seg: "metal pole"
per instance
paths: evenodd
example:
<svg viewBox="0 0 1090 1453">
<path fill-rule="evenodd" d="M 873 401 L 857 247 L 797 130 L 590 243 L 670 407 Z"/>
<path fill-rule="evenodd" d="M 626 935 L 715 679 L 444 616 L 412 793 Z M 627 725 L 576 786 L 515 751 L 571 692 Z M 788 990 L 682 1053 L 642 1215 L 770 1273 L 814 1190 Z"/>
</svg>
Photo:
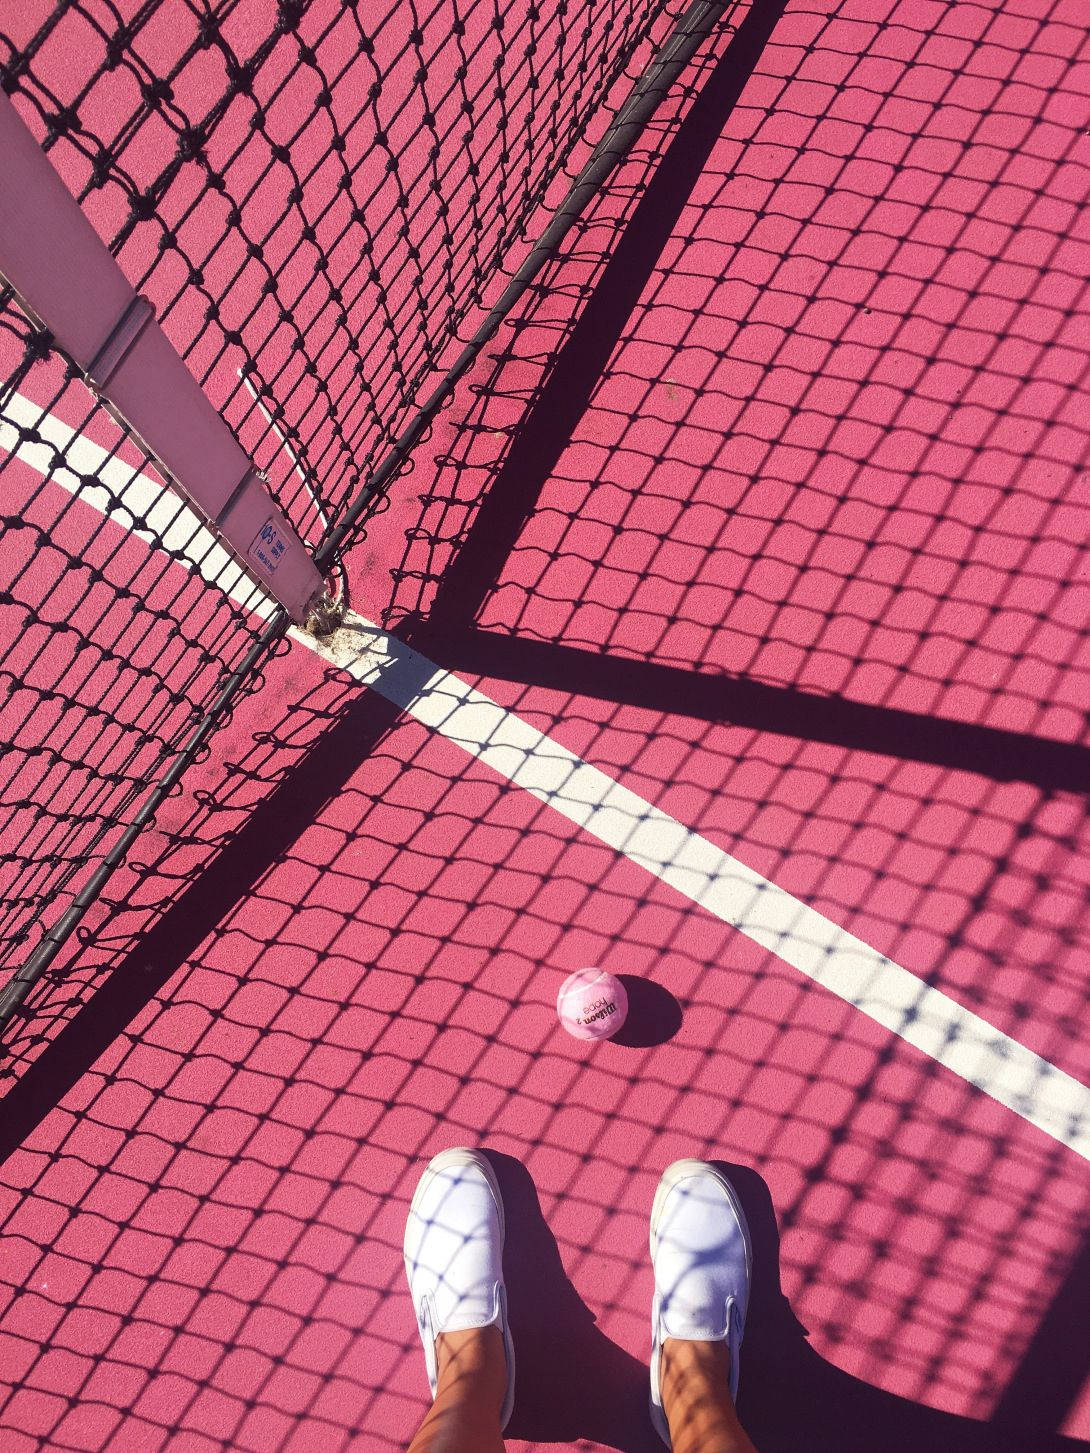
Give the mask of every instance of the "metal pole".
<svg viewBox="0 0 1090 1453">
<path fill-rule="evenodd" d="M 0 270 L 29 314 L 42 322 L 83 371 L 89 385 L 142 442 L 175 488 L 196 508 L 256 582 L 301 625 L 324 594 L 324 582 L 307 549 L 268 492 L 265 483 L 157 323 L 151 305 L 137 294 L 24 124 L 10 98 L 0 90 Z"/>
</svg>

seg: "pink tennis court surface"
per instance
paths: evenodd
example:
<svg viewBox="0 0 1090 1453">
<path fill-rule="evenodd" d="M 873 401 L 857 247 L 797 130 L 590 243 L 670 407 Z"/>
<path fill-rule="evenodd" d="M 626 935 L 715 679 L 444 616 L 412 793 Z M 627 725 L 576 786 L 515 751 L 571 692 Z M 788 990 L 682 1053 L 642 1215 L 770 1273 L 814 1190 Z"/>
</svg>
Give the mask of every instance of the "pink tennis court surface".
<svg viewBox="0 0 1090 1453">
<path fill-rule="evenodd" d="M 0 1127 L 0 1447 L 103 1450 L 391 1450 L 407 1443 L 428 1396 L 400 1255 L 406 1207 L 427 1158 L 451 1144 L 488 1146 L 508 1195 L 508 1276 L 520 1369 L 511 1448 L 655 1449 L 645 1410 L 651 1286 L 646 1221 L 660 1171 L 685 1154 L 729 1163 L 754 1228 L 758 1264 L 739 1409 L 760 1450 L 1064 1449 L 1090 1442 L 1086 1123 L 1039 1127 L 822 986 L 438 728 L 296 642 L 278 657 L 92 916 L 93 936 L 8 1039 L 16 1068 Z M 352 606 L 548 739 L 896 963 L 944 996 L 1083 1084 L 1089 1081 L 1087 739 L 1090 500 L 1086 407 L 1090 47 L 1076 3 L 792 4 L 741 10 L 581 227 L 574 247 L 482 363 L 349 563 Z M 635 1010 L 623 1040 L 587 1047 L 559 1029 L 552 1004 L 564 974 L 591 963 L 628 976 Z"/>
</svg>

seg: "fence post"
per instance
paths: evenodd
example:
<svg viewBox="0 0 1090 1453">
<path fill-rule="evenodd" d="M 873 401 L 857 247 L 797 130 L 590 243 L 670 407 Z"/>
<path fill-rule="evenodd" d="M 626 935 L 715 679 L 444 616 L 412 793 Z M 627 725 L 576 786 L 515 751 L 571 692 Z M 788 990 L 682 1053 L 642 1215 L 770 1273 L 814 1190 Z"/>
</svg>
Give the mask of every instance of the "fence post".
<svg viewBox="0 0 1090 1453">
<path fill-rule="evenodd" d="M 0 271 L 28 312 L 46 326 L 84 373 L 90 387 L 138 437 L 171 484 L 198 510 L 255 581 L 301 625 L 324 593 L 324 582 L 307 549 L 269 493 L 265 483 L 154 318 L 152 305 L 138 296 L 22 120 L 8 95 L 0 92 Z"/>
</svg>

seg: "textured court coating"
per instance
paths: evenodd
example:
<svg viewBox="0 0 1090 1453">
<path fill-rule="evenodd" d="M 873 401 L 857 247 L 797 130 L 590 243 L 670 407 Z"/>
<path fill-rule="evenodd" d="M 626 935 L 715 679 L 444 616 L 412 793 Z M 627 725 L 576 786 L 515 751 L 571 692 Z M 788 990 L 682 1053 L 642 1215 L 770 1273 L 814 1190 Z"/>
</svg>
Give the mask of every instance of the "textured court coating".
<svg viewBox="0 0 1090 1453">
<path fill-rule="evenodd" d="M 97 936 L 7 1036 L 13 1070 L 0 1132 L 0 1446 L 29 1450 L 391 1450 L 404 1447 L 428 1397 L 401 1260 L 403 1222 L 420 1171 L 434 1152 L 455 1144 L 491 1147 L 505 1195 L 520 1383 L 509 1447 L 649 1452 L 647 1219 L 658 1174 L 675 1157 L 713 1157 L 731 1165 L 754 1237 L 757 1270 L 739 1408 L 760 1450 L 1075 1450 L 1090 1441 L 1084 1338 L 1088 1224 L 1086 1162 L 450 741 L 296 644 L 245 703 L 90 919 Z M 740 11 L 735 33 L 702 56 L 525 312 L 506 328 L 348 563 L 353 604 L 578 757 L 1083 1083 L 1090 1082 L 1087 786 L 1087 224 L 1090 49 L 1079 5 L 1035 0 L 792 3 Z M 618 1041 L 580 1045 L 556 1023 L 555 993 L 567 972 L 591 963 L 629 977 L 630 1019 Z M 14 459 L 7 472 L 38 488 L 30 463 Z M 120 523 L 96 526 L 124 550 Z"/>
</svg>

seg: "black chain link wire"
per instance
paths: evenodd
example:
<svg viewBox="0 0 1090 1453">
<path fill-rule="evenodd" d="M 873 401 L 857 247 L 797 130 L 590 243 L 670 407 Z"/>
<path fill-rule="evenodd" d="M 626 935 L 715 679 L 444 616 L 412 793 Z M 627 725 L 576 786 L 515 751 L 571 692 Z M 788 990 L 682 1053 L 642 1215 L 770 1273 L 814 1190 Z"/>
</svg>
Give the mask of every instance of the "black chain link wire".
<svg viewBox="0 0 1090 1453">
<path fill-rule="evenodd" d="M 383 457 L 525 257 L 635 75 L 650 62 L 683 7 L 649 0 L 568 0 L 528 5 L 482 0 L 359 8 L 300 0 L 234 0 L 113 5 L 101 0 L 64 0 L 7 12 L 0 28 L 0 79 L 43 148 L 250 456 L 296 529 L 316 551 L 339 525 L 375 461 Z M 0 949 L 6 969 L 24 968 L 142 821 L 149 787 L 192 757 L 231 710 L 224 690 L 252 690 L 286 623 L 253 614 L 193 568 L 201 552 L 180 502 L 152 521 L 125 503 L 130 481 L 153 466 L 101 407 L 96 407 L 49 335 L 28 325 L 7 293 L 0 295 L 0 381 L 4 531 L 0 724 L 8 747 L 0 773 Z M 353 541 L 383 506 L 401 465 L 353 516 Z M 326 551 L 325 569 L 342 571 L 338 552 Z"/>
<path fill-rule="evenodd" d="M 140 842 L 151 878 L 110 883 L 85 961 L 51 991 L 58 1038 L 43 1045 L 44 1010 L 19 1023 L 1 1145 L 10 1385 L 0 1422 L 15 1445 L 402 1449 L 428 1398 L 401 1259 L 405 1216 L 421 1166 L 452 1139 L 505 1151 L 520 1374 L 517 1438 L 648 1448 L 646 1217 L 660 1168 L 679 1153 L 729 1159 L 759 1248 L 744 1354 L 742 1416 L 759 1448 L 1073 1453 L 1080 1436 L 1087 1250 L 1083 1162 L 844 1006 L 839 1018 L 787 967 L 619 862 L 510 784 L 451 758 L 419 724 L 331 676 L 250 700 L 271 714 Z M 635 786 L 684 821 L 1085 1080 L 1085 951 L 1090 920 L 1085 795 L 1070 789 L 1086 729 L 1076 689 L 1088 657 L 1079 571 L 1041 552 L 1086 541 L 1085 427 L 1072 388 L 1086 385 L 1085 272 L 1066 239 L 1085 180 L 1067 154 L 1085 129 L 1082 18 L 1071 4 L 907 7 L 807 3 L 763 13 L 770 37 L 741 96 L 736 36 L 667 166 L 621 180 L 650 201 L 624 229 L 634 244 L 611 266 L 615 206 L 596 216 L 565 259 L 564 294 L 546 288 L 502 340 L 470 410 L 436 423 L 438 461 L 401 568 L 390 622 L 432 614 L 453 554 L 467 549 L 465 618 L 448 623 L 443 664 L 475 656 L 506 707 Z M 906 693 L 955 686 L 922 655 L 882 667 L 867 564 L 815 649 L 779 576 L 836 584 L 850 540 L 878 566 L 899 548 L 952 600 L 951 571 L 1010 546 L 1001 600 L 1048 616 L 1037 662 L 1050 719 L 1015 719 L 1028 683 L 985 684 L 1010 772 L 992 777 L 965 730 L 988 727 L 980 700 L 926 699 L 914 743 L 890 731 Z M 812 489 L 776 487 L 791 417 L 845 429 L 866 422 L 879 352 L 902 394 L 936 392 L 938 442 L 975 419 L 974 460 L 1011 470 L 993 489 L 1020 523 L 982 512 L 952 541 L 956 495 L 940 511 L 859 500 L 884 460 L 841 432 L 818 438 Z M 547 985 L 579 958 L 629 972 L 660 993 L 648 1034 L 595 1061 L 558 1046 Z M 703 643 L 705 579 L 719 565 L 743 573 L 727 625 Z M 871 165 L 874 148 L 928 147 L 947 135 L 961 156 L 904 173 Z M 541 491 L 515 469 L 525 432 L 563 452 Z M 482 504 L 511 454 L 511 510 L 503 536 L 481 528 Z M 966 336 L 983 343 L 965 382 L 919 375 Z M 759 683 L 734 676 L 726 721 L 720 649 L 761 651 Z M 951 229 L 922 276 L 915 229 L 944 215 Z M 981 205 L 951 218 L 952 177 L 980 174 Z M 672 541 L 704 556 L 698 571 L 647 536 L 670 508 Z M 851 698 L 816 740 L 817 686 Z M 927 317 L 951 268 L 966 311 Z M 638 596 L 617 589 L 626 535 L 643 575 Z M 707 466 L 694 448 L 728 418 L 730 445 Z M 768 535 L 764 561 L 747 566 L 735 529 Z M 708 266 L 710 237 L 737 242 L 729 269 Z M 842 513 L 807 517 L 847 477 Z M 800 565 L 800 530 L 834 555 Z M 856 329 L 882 324 L 891 341 L 860 350 Z M 824 679 L 801 675 L 789 651 L 803 646 Z M 1015 104 L 1037 132 L 1010 142 Z M 755 450 L 763 460 L 747 488 L 735 478 Z M 884 537 L 898 523 L 919 525 L 919 541 Z M 1047 367 L 1066 387 L 1033 397 Z M 1076 582 L 1051 606 L 1050 579 Z M 970 661 L 998 645 L 981 630 Z M 699 189 L 679 173 L 698 154 Z M 1031 277 L 1008 272 L 1027 247 Z M 588 375 L 594 395 L 571 427 Z"/>
</svg>

